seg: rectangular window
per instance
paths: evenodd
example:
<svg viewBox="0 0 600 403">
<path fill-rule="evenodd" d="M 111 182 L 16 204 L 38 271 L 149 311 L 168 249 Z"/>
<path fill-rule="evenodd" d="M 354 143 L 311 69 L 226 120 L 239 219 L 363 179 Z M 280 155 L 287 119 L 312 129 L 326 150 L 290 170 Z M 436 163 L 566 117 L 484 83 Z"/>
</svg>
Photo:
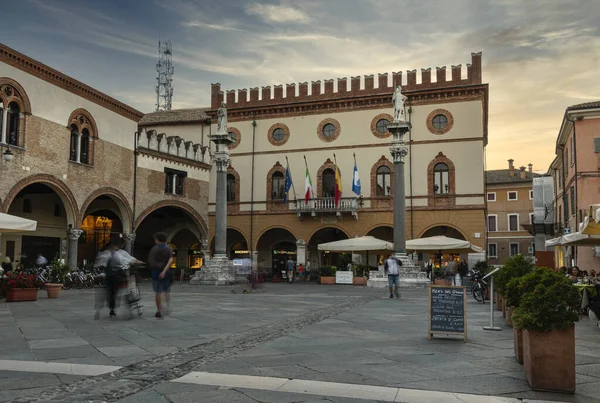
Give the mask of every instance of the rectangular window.
<svg viewBox="0 0 600 403">
<path fill-rule="evenodd" d="M 32 213 L 32 207 L 31 200 L 29 199 L 24 199 L 23 202 L 23 213 Z"/>
<path fill-rule="evenodd" d="M 487 195 L 487 201 L 490 202 L 495 202 L 496 200 L 496 193 L 494 192 L 488 192 Z"/>
<path fill-rule="evenodd" d="M 534 224 L 535 219 L 534 218 L 534 213 L 530 213 L 530 224 Z"/>
<path fill-rule="evenodd" d="M 519 223 L 519 218 L 518 214 L 509 214 L 508 217 L 508 223 L 509 231 L 518 231 Z"/>
<path fill-rule="evenodd" d="M 495 215 L 488 215 L 488 231 L 493 232 L 494 232 L 498 231 L 497 226 L 497 216 Z"/>
<path fill-rule="evenodd" d="M 568 166 L 568 162 L 569 158 L 568 159 L 569 155 L 568 148 L 566 148 L 565 151 L 564 156 L 564 160 L 565 166 L 569 167 Z"/>
<path fill-rule="evenodd" d="M 574 164 L 575 154 L 575 138 L 574 133 L 571 137 L 570 141 L 571 143 L 571 157 L 570 155 L 571 162 L 571 166 L 575 165 Z"/>
<path fill-rule="evenodd" d="M 514 191 L 511 191 L 507 192 L 507 199 L 511 201 L 515 201 L 518 200 L 518 192 Z"/>
<path fill-rule="evenodd" d="M 511 257 L 516 255 L 520 253 L 519 250 L 519 243 L 510 243 L 509 245 L 510 251 L 510 255 Z"/>
<path fill-rule="evenodd" d="M 574 189 L 573 185 L 570 189 L 570 195 L 571 211 L 571 215 L 575 215 L 576 210 L 575 201 L 575 196 Z"/>
<path fill-rule="evenodd" d="M 489 243 L 488 246 L 488 258 L 496 258 L 498 257 L 497 250 L 497 244 L 495 243 Z"/>
<path fill-rule="evenodd" d="M 529 190 L 529 200 L 533 200 L 534 196 L 533 195 L 533 190 Z"/>
<path fill-rule="evenodd" d="M 595 137 L 594 140 L 594 152 L 596 153 L 600 153 L 600 137 Z"/>
<path fill-rule="evenodd" d="M 165 176 L 165 193 L 170 194 L 174 194 L 183 196 L 185 193 L 185 186 L 184 188 L 185 179 L 187 176 L 187 172 L 183 171 L 176 170 L 168 168 L 164 168 Z"/>
</svg>

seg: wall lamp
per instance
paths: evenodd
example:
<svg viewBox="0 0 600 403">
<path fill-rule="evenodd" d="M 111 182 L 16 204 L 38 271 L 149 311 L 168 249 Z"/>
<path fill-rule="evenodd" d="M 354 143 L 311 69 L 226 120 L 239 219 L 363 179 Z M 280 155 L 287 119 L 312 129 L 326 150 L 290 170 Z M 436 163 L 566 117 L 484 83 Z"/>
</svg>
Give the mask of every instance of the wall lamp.
<svg viewBox="0 0 600 403">
<path fill-rule="evenodd" d="M 12 160 L 14 156 L 13 152 L 10 150 L 9 146 L 6 146 L 6 150 L 2 152 L 2 154 L 3 160 L 8 162 L 12 161 Z M 3 146 L 2 148 L 4 148 Z"/>
</svg>

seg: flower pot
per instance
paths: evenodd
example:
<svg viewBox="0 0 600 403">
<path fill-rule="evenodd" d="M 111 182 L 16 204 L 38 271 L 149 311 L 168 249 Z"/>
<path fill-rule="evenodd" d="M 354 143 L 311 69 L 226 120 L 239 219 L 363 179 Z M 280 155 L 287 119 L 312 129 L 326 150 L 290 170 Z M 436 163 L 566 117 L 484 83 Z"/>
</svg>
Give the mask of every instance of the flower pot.
<svg viewBox="0 0 600 403">
<path fill-rule="evenodd" d="M 506 308 L 506 322 L 508 326 L 512 328 L 513 326 L 512 320 L 512 316 L 514 309 L 514 307 L 510 307 Z"/>
<path fill-rule="evenodd" d="M 37 295 L 38 289 L 34 288 L 18 289 L 15 288 L 11 289 L 6 289 L 6 301 L 9 302 L 37 301 Z"/>
<path fill-rule="evenodd" d="M 496 308 L 497 311 L 502 311 L 502 296 L 499 294 L 494 293 L 497 295 Z"/>
<path fill-rule="evenodd" d="M 502 299 L 502 305 L 503 317 L 506 318 L 507 314 L 507 310 L 506 301 L 503 297 Z"/>
<path fill-rule="evenodd" d="M 320 283 L 323 284 L 332 285 L 336 284 L 336 277 L 334 276 L 321 276 L 320 279 Z"/>
<path fill-rule="evenodd" d="M 447 283 L 445 279 L 434 279 L 434 285 L 447 285 Z"/>
<path fill-rule="evenodd" d="M 47 283 L 45 286 L 47 291 L 48 298 L 57 298 L 60 296 L 60 292 L 62 288 L 62 284 Z"/>
<path fill-rule="evenodd" d="M 520 329 L 513 328 L 514 340 L 514 353 L 517 360 L 520 364 L 523 364 L 523 333 Z"/>
<path fill-rule="evenodd" d="M 272 282 L 275 283 L 281 283 L 281 278 L 277 276 L 276 276 L 272 278 Z"/>
<path fill-rule="evenodd" d="M 525 373 L 528 382 L 532 389 L 538 391 L 547 391 L 567 393 L 574 393 L 576 387 L 575 364 L 575 343 L 574 326 L 572 325 L 566 330 L 553 330 L 545 332 L 535 332 L 523 330 L 523 353 Z"/>
<path fill-rule="evenodd" d="M 365 277 L 353 277 L 353 285 L 366 285 L 368 279 Z"/>
</svg>

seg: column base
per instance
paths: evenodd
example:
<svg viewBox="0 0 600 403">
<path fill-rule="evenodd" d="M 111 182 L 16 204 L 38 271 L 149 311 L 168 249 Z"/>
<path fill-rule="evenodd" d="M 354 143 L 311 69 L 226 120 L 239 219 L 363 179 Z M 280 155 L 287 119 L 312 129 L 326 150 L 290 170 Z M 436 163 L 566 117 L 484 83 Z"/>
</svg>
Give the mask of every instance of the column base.
<svg viewBox="0 0 600 403">
<path fill-rule="evenodd" d="M 190 279 L 190 284 L 195 285 L 218 286 L 224 286 L 233 285 L 235 282 L 235 270 L 232 261 L 229 260 L 226 255 L 216 255 L 204 265 L 200 271 L 197 271 L 194 277 Z"/>
<path fill-rule="evenodd" d="M 399 281 L 399 287 L 404 289 L 411 288 L 427 288 L 431 282 L 427 277 L 426 272 L 422 272 L 419 266 L 415 265 L 412 260 L 408 257 L 406 253 L 396 253 L 394 256 L 403 263 L 400 268 Z M 388 281 L 387 277 L 383 272 L 371 271 L 367 286 L 374 288 L 388 288 Z"/>
</svg>

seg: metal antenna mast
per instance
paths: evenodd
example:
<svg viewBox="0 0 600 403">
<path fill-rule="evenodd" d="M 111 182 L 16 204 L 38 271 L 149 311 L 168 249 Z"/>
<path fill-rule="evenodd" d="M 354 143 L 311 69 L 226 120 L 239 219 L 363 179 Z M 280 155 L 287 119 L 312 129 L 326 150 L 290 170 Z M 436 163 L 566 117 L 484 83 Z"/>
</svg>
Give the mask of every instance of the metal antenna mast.
<svg viewBox="0 0 600 403">
<path fill-rule="evenodd" d="M 156 107 L 156 111 L 165 110 L 171 110 L 172 104 L 173 89 L 172 86 L 172 77 L 174 72 L 174 68 L 172 62 L 172 47 L 170 41 L 159 41 L 159 60 L 156 66 L 158 74 L 157 80 L 158 84 L 156 87 L 157 100 Z"/>
</svg>

